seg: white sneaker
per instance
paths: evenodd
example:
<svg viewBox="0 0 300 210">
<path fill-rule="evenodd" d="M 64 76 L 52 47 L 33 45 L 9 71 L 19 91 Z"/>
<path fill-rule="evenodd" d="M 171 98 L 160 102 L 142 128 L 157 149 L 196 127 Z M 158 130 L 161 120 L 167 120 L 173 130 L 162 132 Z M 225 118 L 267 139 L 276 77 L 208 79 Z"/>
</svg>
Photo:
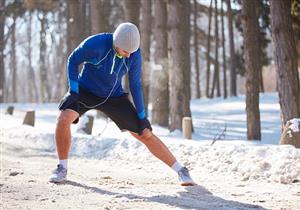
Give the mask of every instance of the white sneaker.
<svg viewBox="0 0 300 210">
<path fill-rule="evenodd" d="M 191 177 L 187 168 L 186 167 L 182 167 L 178 172 L 179 180 L 181 185 L 184 186 L 191 186 L 196 185 L 196 184 Z"/>
<path fill-rule="evenodd" d="M 55 183 L 60 183 L 65 181 L 67 177 L 67 169 L 66 169 L 62 166 L 64 165 L 58 164 L 56 169 L 54 170 L 52 175 L 49 177 L 49 181 Z"/>
</svg>

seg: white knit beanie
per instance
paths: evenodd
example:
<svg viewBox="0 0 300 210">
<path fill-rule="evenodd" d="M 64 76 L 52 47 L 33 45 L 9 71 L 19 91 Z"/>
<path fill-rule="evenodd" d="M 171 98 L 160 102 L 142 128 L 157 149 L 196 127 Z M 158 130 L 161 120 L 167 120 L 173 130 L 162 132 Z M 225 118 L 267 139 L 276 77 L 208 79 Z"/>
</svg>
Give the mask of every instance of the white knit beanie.
<svg viewBox="0 0 300 210">
<path fill-rule="evenodd" d="M 127 22 L 120 24 L 116 29 L 113 34 L 113 42 L 114 46 L 115 46 L 130 53 L 132 53 L 136 51 L 139 47 L 140 43 L 140 35 L 138 29 L 134 24 Z"/>
</svg>

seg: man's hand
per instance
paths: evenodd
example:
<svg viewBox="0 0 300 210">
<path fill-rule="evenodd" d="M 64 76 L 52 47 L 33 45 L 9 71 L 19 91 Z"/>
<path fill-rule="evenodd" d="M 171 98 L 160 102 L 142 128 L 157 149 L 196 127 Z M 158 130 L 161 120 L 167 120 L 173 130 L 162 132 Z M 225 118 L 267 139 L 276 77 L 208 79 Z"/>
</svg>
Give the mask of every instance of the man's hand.
<svg viewBox="0 0 300 210">
<path fill-rule="evenodd" d="M 139 135 L 142 135 L 143 131 L 143 130 L 147 128 L 152 131 L 152 128 L 150 123 L 148 119 L 146 118 L 142 119 L 140 119 L 139 122 Z"/>
<path fill-rule="evenodd" d="M 65 110 L 67 108 L 72 104 L 77 102 L 79 98 L 79 94 L 75 92 L 71 91 L 67 93 L 62 100 L 59 105 L 59 109 L 61 110 Z"/>
</svg>

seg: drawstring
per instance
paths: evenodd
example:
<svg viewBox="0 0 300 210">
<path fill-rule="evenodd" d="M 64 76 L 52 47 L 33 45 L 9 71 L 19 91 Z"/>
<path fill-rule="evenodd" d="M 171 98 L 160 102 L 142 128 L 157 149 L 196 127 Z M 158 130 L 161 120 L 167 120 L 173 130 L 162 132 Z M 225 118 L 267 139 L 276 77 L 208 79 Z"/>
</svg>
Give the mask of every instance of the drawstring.
<svg viewBox="0 0 300 210">
<path fill-rule="evenodd" d="M 113 70 L 115 65 L 115 61 L 117 54 L 115 52 L 113 59 L 113 61 L 110 73 L 111 75 L 113 72 Z"/>
</svg>

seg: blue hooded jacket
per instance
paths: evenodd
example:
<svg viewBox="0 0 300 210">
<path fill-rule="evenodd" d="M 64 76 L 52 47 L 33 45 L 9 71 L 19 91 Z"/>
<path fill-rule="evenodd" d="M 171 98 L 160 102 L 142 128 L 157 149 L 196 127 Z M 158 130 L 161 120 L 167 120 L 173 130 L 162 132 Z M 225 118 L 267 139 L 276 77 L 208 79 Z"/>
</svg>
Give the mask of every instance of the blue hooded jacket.
<svg viewBox="0 0 300 210">
<path fill-rule="evenodd" d="M 141 76 L 142 60 L 141 50 L 139 49 L 133 53 L 131 53 L 129 58 L 122 57 L 118 56 L 113 46 L 113 34 L 109 33 L 103 33 L 91 36 L 84 40 L 69 56 L 67 65 L 68 71 L 69 90 L 78 93 L 79 91 L 79 85 L 88 91 L 99 97 L 118 97 L 124 94 L 124 91 L 122 87 L 122 77 L 128 72 L 130 89 L 139 119 L 143 119 L 146 117 L 144 107 Z M 78 69 L 80 64 L 84 63 L 80 75 L 78 75 Z"/>
</svg>

